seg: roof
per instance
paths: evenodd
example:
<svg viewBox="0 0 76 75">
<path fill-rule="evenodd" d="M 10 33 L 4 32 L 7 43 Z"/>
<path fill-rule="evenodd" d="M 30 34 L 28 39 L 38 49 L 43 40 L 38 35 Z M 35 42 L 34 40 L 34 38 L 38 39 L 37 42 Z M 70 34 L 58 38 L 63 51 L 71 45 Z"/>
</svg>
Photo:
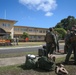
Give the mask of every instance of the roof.
<svg viewBox="0 0 76 75">
<path fill-rule="evenodd" d="M 0 21 L 8 21 L 15 22 L 15 23 L 19 21 L 14 20 L 2 19 L 0 19 Z"/>
<path fill-rule="evenodd" d="M 13 27 L 21 27 L 19 28 L 23 27 L 30 28 L 41 29 L 49 29 L 47 28 L 43 28 L 37 27 L 25 26 L 16 26 L 16 25 Z"/>
</svg>

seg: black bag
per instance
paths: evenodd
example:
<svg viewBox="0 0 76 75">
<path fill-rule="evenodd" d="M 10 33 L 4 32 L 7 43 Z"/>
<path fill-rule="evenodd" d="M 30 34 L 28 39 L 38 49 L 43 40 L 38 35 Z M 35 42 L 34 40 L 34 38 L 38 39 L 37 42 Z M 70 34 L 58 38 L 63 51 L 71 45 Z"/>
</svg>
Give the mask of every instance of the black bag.
<svg viewBox="0 0 76 75">
<path fill-rule="evenodd" d="M 46 56 L 46 50 L 44 49 L 38 49 L 38 55 L 41 56 Z"/>
</svg>

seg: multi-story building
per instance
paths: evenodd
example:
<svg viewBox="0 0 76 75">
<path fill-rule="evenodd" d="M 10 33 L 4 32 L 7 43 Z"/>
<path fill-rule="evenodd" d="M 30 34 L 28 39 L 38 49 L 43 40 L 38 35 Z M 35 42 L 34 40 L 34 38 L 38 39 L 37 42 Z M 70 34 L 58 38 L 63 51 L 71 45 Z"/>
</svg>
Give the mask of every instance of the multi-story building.
<svg viewBox="0 0 76 75">
<path fill-rule="evenodd" d="M 0 20 L 0 36 L 5 35 L 8 37 L 9 36 L 11 36 L 12 39 L 15 37 L 21 38 L 21 36 L 23 33 L 24 32 L 28 33 L 29 37 L 29 40 L 32 41 L 43 41 L 46 33 L 48 30 L 47 28 L 42 28 L 34 27 L 22 26 L 18 26 L 14 25 L 16 26 L 13 25 L 18 21 L 13 20 L 1 19 Z"/>
</svg>

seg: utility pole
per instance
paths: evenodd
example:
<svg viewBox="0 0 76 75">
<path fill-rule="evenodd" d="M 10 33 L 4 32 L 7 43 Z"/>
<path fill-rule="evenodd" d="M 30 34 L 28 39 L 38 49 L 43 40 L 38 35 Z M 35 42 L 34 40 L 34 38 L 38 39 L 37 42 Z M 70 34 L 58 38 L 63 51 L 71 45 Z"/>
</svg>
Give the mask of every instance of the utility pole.
<svg viewBox="0 0 76 75">
<path fill-rule="evenodd" d="M 5 9 L 4 15 L 4 19 L 6 19 L 6 11 Z"/>
</svg>

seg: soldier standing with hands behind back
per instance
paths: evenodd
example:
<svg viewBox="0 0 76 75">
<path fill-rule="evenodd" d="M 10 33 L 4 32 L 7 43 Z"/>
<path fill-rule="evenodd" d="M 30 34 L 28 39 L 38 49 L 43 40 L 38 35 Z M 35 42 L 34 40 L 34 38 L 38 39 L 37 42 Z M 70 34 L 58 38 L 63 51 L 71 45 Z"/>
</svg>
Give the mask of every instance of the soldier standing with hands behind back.
<svg viewBox="0 0 76 75">
<path fill-rule="evenodd" d="M 49 30 L 46 34 L 45 39 L 46 44 L 46 48 L 47 52 L 46 50 L 46 55 L 48 58 L 48 54 L 52 54 L 54 50 L 55 44 L 55 40 L 54 36 L 55 38 L 53 31 L 55 30 L 53 28 L 49 28 Z"/>
</svg>

